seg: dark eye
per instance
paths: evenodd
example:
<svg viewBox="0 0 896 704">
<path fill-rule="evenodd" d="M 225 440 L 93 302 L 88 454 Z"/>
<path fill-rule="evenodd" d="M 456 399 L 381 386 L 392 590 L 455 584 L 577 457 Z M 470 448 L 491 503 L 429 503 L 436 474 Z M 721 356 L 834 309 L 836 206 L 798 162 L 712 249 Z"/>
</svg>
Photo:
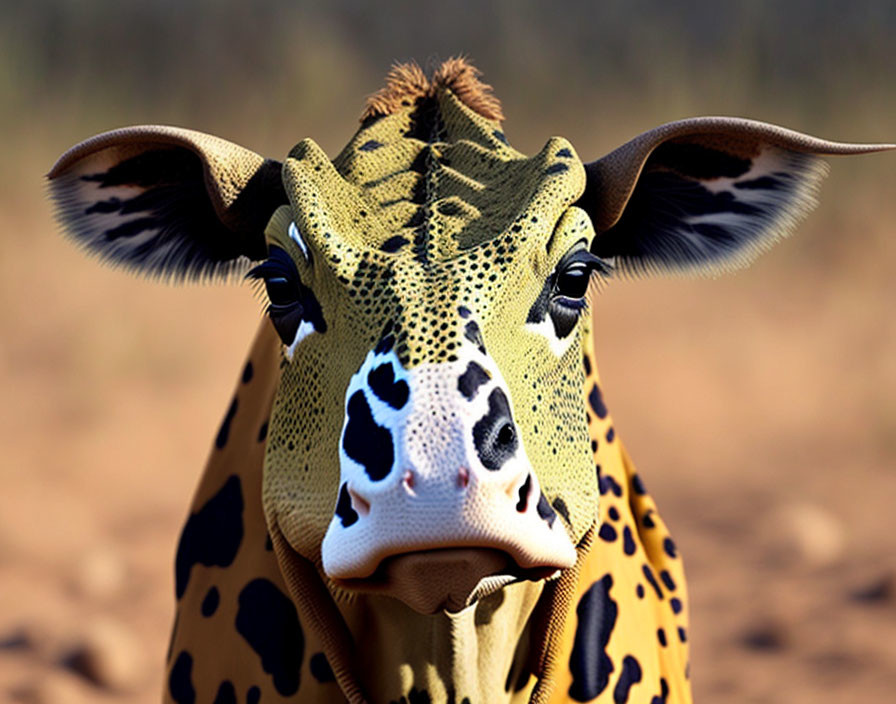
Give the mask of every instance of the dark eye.
<svg viewBox="0 0 896 704">
<path fill-rule="evenodd" d="M 247 276 L 252 279 L 261 279 L 264 283 L 269 303 L 267 312 L 282 341 L 288 346 L 293 343 L 300 325 L 306 319 L 310 320 L 320 310 L 309 289 L 302 285 L 294 263 L 288 253 L 273 244 L 269 249 L 269 256 L 267 260 L 250 271 Z M 325 324 L 318 314 L 313 321 L 315 330 L 325 329 Z"/>
<path fill-rule="evenodd" d="M 605 262 L 592 254 L 580 243 L 563 257 L 556 267 L 550 292 L 549 305 L 547 310 L 553 323 L 555 333 L 561 339 L 566 337 L 574 330 L 579 319 L 586 307 L 585 299 L 592 274 L 596 271 L 606 275 L 611 271 Z"/>
<path fill-rule="evenodd" d="M 583 261 L 572 261 L 563 269 L 558 271 L 555 286 L 556 293 L 561 296 L 573 299 L 579 299 L 584 297 L 587 291 L 591 275 L 593 268 Z"/>
<path fill-rule="evenodd" d="M 283 307 L 291 305 L 298 301 L 299 290 L 295 283 L 282 276 L 274 276 L 269 278 L 264 279 L 265 286 L 270 303 L 274 306 Z"/>
</svg>

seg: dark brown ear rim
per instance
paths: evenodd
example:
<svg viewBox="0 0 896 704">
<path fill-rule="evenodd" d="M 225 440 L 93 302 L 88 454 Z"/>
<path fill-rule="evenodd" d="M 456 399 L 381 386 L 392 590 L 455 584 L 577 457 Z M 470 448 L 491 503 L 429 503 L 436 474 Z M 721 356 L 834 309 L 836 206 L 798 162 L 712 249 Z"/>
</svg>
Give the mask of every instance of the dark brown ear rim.
<svg viewBox="0 0 896 704">
<path fill-rule="evenodd" d="M 745 266 L 785 235 L 814 207 L 816 192 L 827 167 L 820 156 L 862 154 L 896 148 L 893 144 L 852 144 L 827 141 L 770 124 L 738 118 L 708 117 L 671 122 L 641 135 L 597 161 L 586 164 L 586 189 L 577 204 L 588 212 L 597 232 L 591 248 L 598 257 L 615 260 L 616 268 L 624 273 L 637 274 L 664 271 L 676 273 L 716 274 L 723 270 Z"/>
<path fill-rule="evenodd" d="M 106 133 L 85 141 L 63 155 L 48 175 L 49 191 L 55 203 L 57 217 L 69 235 L 82 246 L 107 262 L 149 276 L 175 281 L 217 279 L 244 272 L 250 262 L 266 258 L 264 228 L 276 208 L 288 202 L 281 178 L 281 165 L 224 140 L 189 130 L 160 126 L 140 126 Z"/>
</svg>

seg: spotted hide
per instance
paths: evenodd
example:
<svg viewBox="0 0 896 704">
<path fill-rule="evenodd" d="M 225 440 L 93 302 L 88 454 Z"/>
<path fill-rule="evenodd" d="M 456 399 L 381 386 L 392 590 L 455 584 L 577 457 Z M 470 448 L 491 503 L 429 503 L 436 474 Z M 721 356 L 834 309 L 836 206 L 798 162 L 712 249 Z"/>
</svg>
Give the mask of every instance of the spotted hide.
<svg viewBox="0 0 896 704">
<path fill-rule="evenodd" d="M 501 106 L 471 65 L 451 59 L 429 77 L 414 65 L 395 66 L 384 88 L 370 98 L 357 133 L 333 160 L 310 139 L 301 140 L 280 163 L 209 135 L 171 127 L 135 127 L 99 135 L 66 152 L 48 175 L 59 218 L 74 241 L 108 262 L 151 276 L 182 281 L 247 275 L 267 304 L 264 320 L 217 433 L 174 558 L 176 615 L 167 662 L 164 701 L 178 704 L 312 702 L 447 704 L 578 702 L 685 703 L 690 701 L 686 588 L 681 555 L 619 439 L 602 393 L 592 352 L 591 298 L 617 274 L 714 273 L 746 264 L 790 231 L 811 206 L 824 168 L 818 155 L 861 153 L 886 147 L 827 142 L 766 124 L 732 118 L 697 118 L 658 127 L 596 161 L 584 163 L 567 140 L 554 137 L 532 157 L 514 150 L 501 130 Z"/>
</svg>

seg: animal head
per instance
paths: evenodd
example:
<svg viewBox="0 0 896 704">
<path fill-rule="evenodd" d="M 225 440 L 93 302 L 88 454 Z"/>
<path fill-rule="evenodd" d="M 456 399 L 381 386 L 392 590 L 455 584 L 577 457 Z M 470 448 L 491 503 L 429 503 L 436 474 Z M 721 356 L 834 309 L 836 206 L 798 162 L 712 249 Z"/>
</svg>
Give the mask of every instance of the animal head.
<svg viewBox="0 0 896 704">
<path fill-rule="evenodd" d="M 371 97 L 359 131 L 333 161 L 309 138 L 298 143 L 281 164 L 209 135 L 168 127 L 135 127 L 102 134 L 66 152 L 48 176 L 61 219 L 75 240 L 106 260 L 144 274 L 177 280 L 217 277 L 244 272 L 264 286 L 268 315 L 283 344 L 280 384 L 270 416 L 262 502 L 278 551 L 290 550 L 320 566 L 334 589 L 377 591 L 399 597 L 421 612 L 458 607 L 516 580 L 541 580 L 576 563 L 576 547 L 597 518 L 599 492 L 588 440 L 582 347 L 589 333 L 589 284 L 618 274 L 715 273 L 748 263 L 791 229 L 811 206 L 824 167 L 817 154 L 868 152 L 880 147 L 826 142 L 766 124 L 731 118 L 698 118 L 657 127 L 598 160 L 584 163 L 567 140 L 552 138 L 530 158 L 511 148 L 500 128 L 500 106 L 469 64 L 453 59 L 428 78 L 415 66 L 395 67 L 384 90 Z"/>
</svg>

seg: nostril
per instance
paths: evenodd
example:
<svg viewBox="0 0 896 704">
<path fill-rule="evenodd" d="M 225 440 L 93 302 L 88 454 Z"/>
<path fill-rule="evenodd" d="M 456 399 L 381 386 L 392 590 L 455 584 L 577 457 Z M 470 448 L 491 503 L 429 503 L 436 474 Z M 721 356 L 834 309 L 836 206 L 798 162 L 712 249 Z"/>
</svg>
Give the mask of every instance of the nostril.
<svg viewBox="0 0 896 704">
<path fill-rule="evenodd" d="M 516 432 L 514 426 L 508 422 L 503 425 L 499 430 L 496 439 L 496 443 L 501 446 L 507 447 L 514 444 L 516 437 Z"/>
<path fill-rule="evenodd" d="M 402 479 L 402 482 L 407 492 L 412 495 L 416 495 L 414 489 L 416 481 L 415 475 L 412 470 L 409 469 L 404 472 Z"/>
<path fill-rule="evenodd" d="M 358 494 L 353 489 L 347 489 L 351 500 L 352 507 L 356 512 L 362 516 L 367 516 L 370 511 L 370 503 Z"/>
<path fill-rule="evenodd" d="M 457 481 L 459 488 L 463 489 L 467 487 L 470 479 L 469 474 L 469 470 L 465 467 L 461 467 L 458 472 L 458 476 Z"/>
<path fill-rule="evenodd" d="M 519 490 L 519 499 L 516 505 L 516 510 L 521 513 L 524 513 L 528 507 L 528 501 L 531 485 L 531 474 L 528 474 L 525 481 Z"/>
</svg>

